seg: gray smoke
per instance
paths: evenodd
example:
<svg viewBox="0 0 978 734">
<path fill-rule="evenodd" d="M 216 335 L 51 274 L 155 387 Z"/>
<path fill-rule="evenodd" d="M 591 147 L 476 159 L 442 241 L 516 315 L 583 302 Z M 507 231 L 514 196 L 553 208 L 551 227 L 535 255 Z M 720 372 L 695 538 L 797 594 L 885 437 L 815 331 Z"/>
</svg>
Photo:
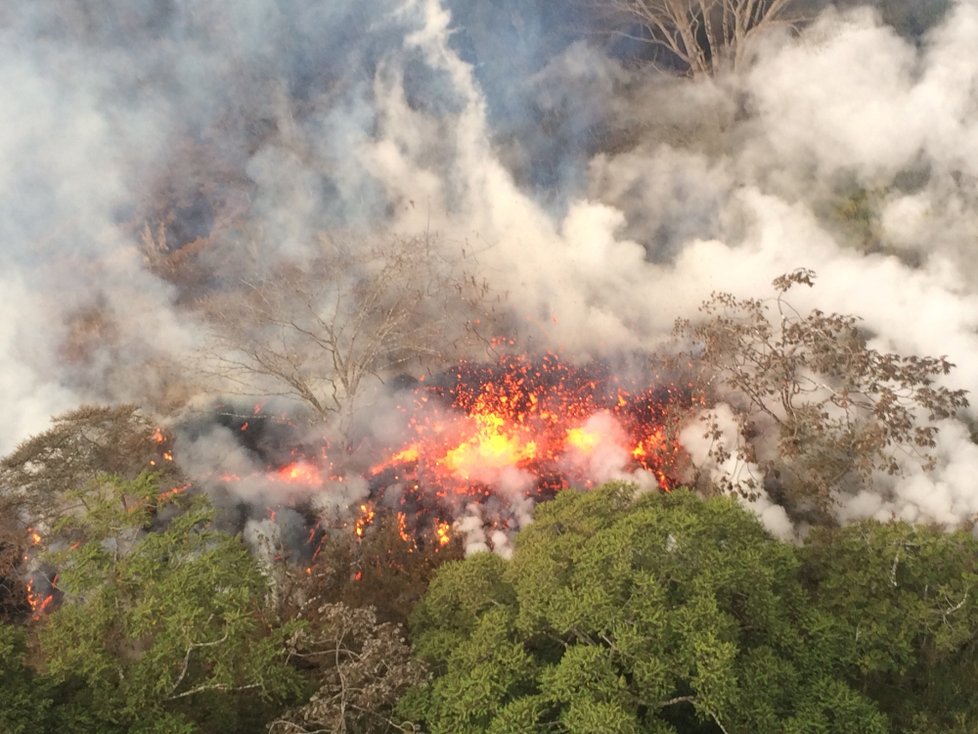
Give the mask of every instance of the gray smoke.
<svg viewBox="0 0 978 734">
<path fill-rule="evenodd" d="M 826 11 L 798 37 L 773 33 L 760 42 L 750 71 L 718 82 L 665 79 L 622 58 L 622 50 L 560 25 L 552 2 L 242 0 L 234 3 L 137 0 L 36 1 L 0 11 L 0 286 L 5 297 L 0 388 L 6 411 L 0 453 L 44 427 L 49 416 L 88 401 L 131 400 L 166 410 L 200 396 L 193 374 L 181 369 L 206 339 L 194 310 L 195 298 L 232 289 L 240 275 L 308 262 L 323 231 L 366 240 L 380 233 L 435 234 L 445 259 L 467 258 L 509 305 L 515 337 L 529 350 L 556 349 L 577 359 L 655 349 L 678 316 L 690 315 L 711 290 L 764 295 L 773 277 L 803 265 L 818 271 L 818 288 L 798 296 L 797 305 L 860 314 L 879 349 L 947 356 L 959 366 L 947 381 L 953 387 L 978 388 L 978 258 L 972 241 L 978 229 L 978 57 L 978 5 L 963 0 L 917 45 L 901 37 L 869 10 Z M 978 453 L 966 425 L 951 421 L 943 429 L 936 472 L 915 471 L 843 506 L 842 517 L 896 517 L 953 525 L 978 515 Z M 216 456 L 244 470 L 249 461 L 220 430 L 181 448 L 199 472 Z M 861 227 L 840 214 L 847 194 L 860 205 Z"/>
</svg>

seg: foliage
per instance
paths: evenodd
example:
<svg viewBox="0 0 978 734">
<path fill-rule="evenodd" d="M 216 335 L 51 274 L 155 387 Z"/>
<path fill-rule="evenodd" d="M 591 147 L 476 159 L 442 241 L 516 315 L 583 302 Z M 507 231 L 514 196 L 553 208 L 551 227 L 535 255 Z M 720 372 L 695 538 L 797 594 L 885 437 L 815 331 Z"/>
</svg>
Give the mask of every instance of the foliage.
<svg viewBox="0 0 978 734">
<path fill-rule="evenodd" d="M 27 539 L 25 531 L 10 514 L 6 514 L 0 502 L 0 621 L 21 621 L 30 610 L 26 601 L 27 597 L 25 561 L 27 550 Z"/>
<path fill-rule="evenodd" d="M 856 317 L 814 310 L 804 315 L 792 308 L 785 295 L 795 285 L 813 285 L 814 273 L 802 269 L 775 279 L 776 296 L 772 300 L 740 299 L 728 293 L 716 293 L 700 307 L 705 320 L 676 322 L 676 334 L 695 345 L 691 357 L 706 369 L 708 379 L 715 382 L 717 391 L 739 411 L 743 440 L 737 458 L 760 467 L 769 485 L 793 510 L 811 503 L 823 510 L 838 491 L 852 490 L 869 481 L 876 472 L 900 474 L 903 456 L 913 456 L 925 468 L 932 466 L 937 428 L 934 421 L 952 416 L 967 404 L 964 391 L 942 387 L 937 381 L 954 367 L 946 358 L 905 356 L 870 349 Z M 749 441 L 759 426 L 776 429 L 777 441 L 773 450 Z M 760 488 L 760 478 L 748 477 L 738 485 L 725 487 L 750 496 Z M 713 458 L 721 462 L 731 457 L 721 441 L 714 442 Z M 708 426 L 708 436 L 720 439 L 716 424 Z"/>
<path fill-rule="evenodd" d="M 59 569 L 58 586 L 64 594 L 64 604 L 45 619 L 37 633 L 46 669 L 52 680 L 60 685 L 80 684 L 86 710 L 99 720 L 98 731 L 171 731 L 248 731 L 260 723 L 261 703 L 284 698 L 298 689 L 296 673 L 286 664 L 282 634 L 271 631 L 262 614 L 267 585 L 241 540 L 218 532 L 211 527 L 211 513 L 201 498 L 162 496 L 154 477 L 143 475 L 135 480 L 115 482 L 112 494 L 89 503 L 87 513 L 65 516 L 58 529 L 72 544 L 50 558 Z"/>
<path fill-rule="evenodd" d="M 105 474 L 130 479 L 154 466 L 162 481 L 175 478 L 176 470 L 173 464 L 165 459 L 170 446 L 154 424 L 139 408 L 133 405 L 84 406 L 53 418 L 50 429 L 25 441 L 0 462 L 0 501 L 30 517 L 32 522 L 53 522 L 67 511 L 83 506 L 85 495 L 81 490 L 93 488 Z"/>
<path fill-rule="evenodd" d="M 405 729 L 392 719 L 394 705 L 405 690 L 423 682 L 425 674 L 424 666 L 413 658 L 400 626 L 387 623 L 379 623 L 374 611 L 364 608 L 354 608 L 341 604 L 325 604 L 299 614 L 303 624 L 292 637 L 289 644 L 290 656 L 310 670 L 318 688 L 307 703 L 273 722 L 269 728 L 269 734 L 298 734 L 323 731 L 357 733 L 385 732 Z"/>
<path fill-rule="evenodd" d="M 315 560 L 301 576 L 299 594 L 307 597 L 343 603 L 353 607 L 372 607 L 381 621 L 402 624 L 407 622 L 408 616 L 427 588 L 431 578 L 441 565 L 462 556 L 461 542 L 456 538 L 443 544 L 431 530 L 425 531 L 419 528 L 405 533 L 396 514 L 381 510 L 378 517 L 358 537 L 348 526 L 324 539 Z"/>
<path fill-rule="evenodd" d="M 978 729 L 978 707 L 971 684 L 978 671 L 978 541 L 964 532 L 944 533 L 903 524 L 866 522 L 840 529 L 817 529 L 802 550 L 802 575 L 811 596 L 811 607 L 818 622 L 820 648 L 814 663 L 824 670 L 836 669 L 870 695 L 890 714 L 895 732 L 970 732 Z"/>
<path fill-rule="evenodd" d="M 703 501 L 684 491 L 635 497 L 634 487 L 610 485 L 586 495 L 567 492 L 538 509 L 537 522 L 520 533 L 511 563 L 484 554 L 442 567 L 411 621 L 417 652 L 430 664 L 435 677 L 429 688 L 416 690 L 401 702 L 405 714 L 425 721 L 432 732 L 499 732 L 551 730 L 569 732 L 815 732 L 884 732 L 885 720 L 871 702 L 843 679 L 807 665 L 809 656 L 800 621 L 806 611 L 793 548 L 768 537 L 754 518 L 726 497 Z"/>
<path fill-rule="evenodd" d="M 44 684 L 27 665 L 27 652 L 26 637 L 22 630 L 0 622 L 0 699 L 3 703 L 0 707 L 0 730 L 8 734 L 25 734 L 47 730 L 46 724 L 50 722 L 53 702 L 52 687 Z"/>
</svg>

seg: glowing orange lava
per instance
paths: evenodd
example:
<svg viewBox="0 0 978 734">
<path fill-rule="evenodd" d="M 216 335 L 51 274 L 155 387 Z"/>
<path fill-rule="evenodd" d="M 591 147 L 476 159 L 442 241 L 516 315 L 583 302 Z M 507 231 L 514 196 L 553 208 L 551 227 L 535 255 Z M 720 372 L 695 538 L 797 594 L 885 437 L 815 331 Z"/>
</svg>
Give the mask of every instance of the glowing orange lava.
<svg viewBox="0 0 978 734">
<path fill-rule="evenodd" d="M 32 620 L 39 621 L 46 612 L 50 609 L 54 602 L 55 598 L 54 594 L 50 592 L 42 593 L 37 591 L 33 579 L 29 579 L 26 586 L 27 592 L 27 601 L 32 613 Z M 50 589 L 56 589 L 57 575 L 50 581 Z"/>
<path fill-rule="evenodd" d="M 273 479 L 278 481 L 300 485 L 313 486 L 318 486 L 323 484 L 323 480 L 319 467 L 309 461 L 301 460 L 297 460 L 280 468 L 273 473 Z"/>
<path fill-rule="evenodd" d="M 682 462 L 684 454 L 675 439 L 670 417 L 694 401 L 690 394 L 672 387 L 635 389 L 613 375 L 610 369 L 591 366 L 582 369 L 562 362 L 555 354 L 540 358 L 504 357 L 495 365 L 460 364 L 452 381 L 444 380 L 439 384 L 418 384 L 414 411 L 408 423 L 415 436 L 409 443 L 390 452 L 389 458 L 372 466 L 372 476 L 388 471 L 423 492 L 427 490 L 439 496 L 455 495 L 484 496 L 502 485 L 529 494 L 574 485 L 587 487 L 617 476 L 637 476 L 641 471 L 666 490 L 673 486 L 668 475 Z"/>
</svg>

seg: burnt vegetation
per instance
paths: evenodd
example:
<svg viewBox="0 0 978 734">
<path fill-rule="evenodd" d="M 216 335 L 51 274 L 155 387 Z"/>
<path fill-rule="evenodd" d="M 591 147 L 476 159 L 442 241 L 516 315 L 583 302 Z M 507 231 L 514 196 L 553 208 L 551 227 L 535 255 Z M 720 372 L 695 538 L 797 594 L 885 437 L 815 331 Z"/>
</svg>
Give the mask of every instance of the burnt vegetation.
<svg viewBox="0 0 978 734">
<path fill-rule="evenodd" d="M 766 489 L 799 515 L 827 517 L 832 505 L 871 483 L 878 474 L 899 475 L 915 465 L 932 470 L 939 421 L 953 417 L 968 405 L 965 389 L 948 389 L 940 382 L 954 367 L 945 357 L 906 356 L 872 349 L 857 317 L 813 310 L 804 314 L 791 305 L 789 291 L 796 286 L 814 286 L 814 272 L 800 269 L 775 279 L 772 299 L 739 298 L 727 293 L 717 293 L 701 306 L 702 319 L 677 321 L 675 333 L 696 348 L 685 356 L 702 369 L 700 379 L 709 384 L 714 395 L 735 405 L 740 434 L 739 441 L 724 441 L 714 415 L 704 415 L 707 436 L 714 441 L 710 456 L 720 465 L 734 457 L 755 470 L 720 479 L 721 488 L 751 498 Z"/>
</svg>

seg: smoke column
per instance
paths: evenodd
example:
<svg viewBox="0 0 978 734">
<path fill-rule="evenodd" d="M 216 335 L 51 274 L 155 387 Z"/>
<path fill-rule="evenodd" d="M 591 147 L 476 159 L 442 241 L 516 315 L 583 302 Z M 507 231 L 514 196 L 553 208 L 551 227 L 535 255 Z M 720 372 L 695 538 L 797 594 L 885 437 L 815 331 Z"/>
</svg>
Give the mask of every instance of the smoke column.
<svg viewBox="0 0 978 734">
<path fill-rule="evenodd" d="M 978 217 L 977 6 L 963 0 L 916 45 L 900 36 L 869 10 L 825 11 L 798 37 L 773 33 L 762 39 L 749 72 L 717 82 L 668 79 L 634 63 L 635 51 L 562 23 L 553 2 L 244 0 L 234 3 L 143 0 L 37 0 L 0 9 L 0 281 L 6 308 L 0 327 L 0 394 L 5 406 L 0 452 L 45 427 L 50 416 L 84 402 L 135 401 L 164 411 L 200 397 L 180 367 L 206 339 L 193 308 L 195 298 L 231 287 L 243 273 L 306 263 L 321 231 L 368 239 L 375 232 L 434 233 L 445 258 L 471 257 L 495 291 L 506 294 L 516 337 L 528 351 L 557 350 L 578 360 L 651 350 L 713 290 L 765 295 L 773 277 L 799 266 L 813 267 L 820 279 L 795 305 L 861 315 L 877 349 L 947 356 L 958 365 L 949 386 L 978 388 Z M 978 516 L 978 452 L 966 424 L 949 420 L 939 438 L 937 470 L 887 482 L 840 507 L 841 518 L 894 517 L 952 525 Z M 862 230 L 836 216 L 843 191 L 868 192 Z M 214 453 L 199 445 L 187 456 L 205 465 Z M 783 517 L 763 506 L 769 525 L 784 533 Z M 171 277 L 163 263 L 184 262 L 183 277 Z"/>
</svg>

